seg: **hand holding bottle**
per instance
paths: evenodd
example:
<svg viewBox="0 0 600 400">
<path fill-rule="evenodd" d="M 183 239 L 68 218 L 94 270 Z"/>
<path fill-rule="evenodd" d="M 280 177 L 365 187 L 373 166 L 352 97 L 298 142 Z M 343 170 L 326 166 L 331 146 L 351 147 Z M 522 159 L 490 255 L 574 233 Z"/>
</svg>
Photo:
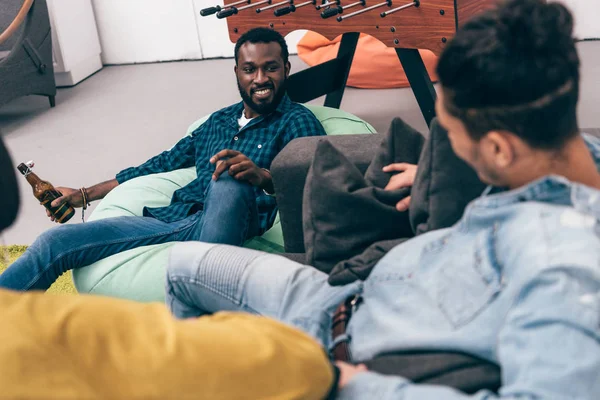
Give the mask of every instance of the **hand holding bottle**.
<svg viewBox="0 0 600 400">
<path fill-rule="evenodd" d="M 51 203 L 62 196 L 50 182 L 42 180 L 35 173 L 31 172 L 34 165 L 33 161 L 19 164 L 17 168 L 24 176 L 32 188 L 33 194 L 47 210 L 51 215 L 51 219 L 60 223 L 64 223 L 71 219 L 75 212 L 73 207 L 68 204 L 62 204 L 57 207 L 53 207 Z"/>
<path fill-rule="evenodd" d="M 47 214 L 50 219 L 59 223 L 66 223 L 75 213 L 74 207 L 86 209 L 89 204 L 93 201 L 102 199 L 113 189 L 120 184 L 115 178 L 95 185 L 89 188 L 76 189 L 65 187 L 55 187 L 49 182 L 41 180 L 32 170 L 34 164 L 33 160 L 28 162 L 19 164 L 17 168 L 21 172 L 32 187 L 34 195 L 47 210 Z"/>
<path fill-rule="evenodd" d="M 83 197 L 81 191 L 82 190 L 65 187 L 56 187 L 55 190 L 61 194 L 61 196 L 52 201 L 51 204 L 52 207 L 59 207 L 65 203 L 70 206 L 76 208 L 81 208 L 83 205 Z M 51 221 L 56 221 L 53 215 L 47 208 L 46 212 Z"/>
</svg>

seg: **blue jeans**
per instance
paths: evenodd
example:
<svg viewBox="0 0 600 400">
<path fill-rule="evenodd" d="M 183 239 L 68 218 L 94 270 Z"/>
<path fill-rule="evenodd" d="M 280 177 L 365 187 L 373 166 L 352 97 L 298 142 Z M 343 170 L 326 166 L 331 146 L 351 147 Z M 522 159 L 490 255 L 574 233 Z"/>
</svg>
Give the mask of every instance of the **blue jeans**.
<svg viewBox="0 0 600 400">
<path fill-rule="evenodd" d="M 112 255 L 138 247 L 176 241 L 197 241 L 228 244 L 239 246 L 247 239 L 259 233 L 258 213 L 254 189 L 248 184 L 238 182 L 225 173 L 216 181 L 211 181 L 202 211 L 176 222 L 168 223 L 149 217 L 120 217 L 94 221 L 82 224 L 70 224 L 53 228 L 40 235 L 21 257 L 14 262 L 0 277 L 0 288 L 16 290 L 45 290 L 62 274 L 71 269 L 84 267 Z"/>
<path fill-rule="evenodd" d="M 171 248 L 166 283 L 166 304 L 176 318 L 191 318 L 223 311 L 251 313 L 277 319 L 296 327 L 310 335 L 328 349 L 331 344 L 331 318 L 337 306 L 349 296 L 360 292 L 360 282 L 344 286 L 331 286 L 327 284 L 328 275 L 312 267 L 300 264 L 281 256 L 243 248 L 204 243 L 181 243 Z"/>
</svg>

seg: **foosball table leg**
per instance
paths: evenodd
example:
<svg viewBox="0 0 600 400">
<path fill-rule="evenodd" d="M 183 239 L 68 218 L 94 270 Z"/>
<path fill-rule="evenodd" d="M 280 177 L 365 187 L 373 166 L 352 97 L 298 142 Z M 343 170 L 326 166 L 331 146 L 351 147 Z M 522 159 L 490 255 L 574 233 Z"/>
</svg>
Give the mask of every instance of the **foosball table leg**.
<svg viewBox="0 0 600 400">
<path fill-rule="evenodd" d="M 326 107 L 339 108 L 341 104 L 342 99 L 350 71 L 354 55 L 360 34 L 359 32 L 349 32 L 343 34 L 341 40 L 337 56 L 338 59 L 344 59 L 345 63 L 341 66 L 335 79 L 340 79 L 336 90 L 327 94 L 324 104 Z"/>
<path fill-rule="evenodd" d="M 417 101 L 428 126 L 431 124 L 431 120 L 435 117 L 435 103 L 437 95 L 423 61 L 417 49 L 408 49 L 396 48 L 396 51 Z"/>
</svg>

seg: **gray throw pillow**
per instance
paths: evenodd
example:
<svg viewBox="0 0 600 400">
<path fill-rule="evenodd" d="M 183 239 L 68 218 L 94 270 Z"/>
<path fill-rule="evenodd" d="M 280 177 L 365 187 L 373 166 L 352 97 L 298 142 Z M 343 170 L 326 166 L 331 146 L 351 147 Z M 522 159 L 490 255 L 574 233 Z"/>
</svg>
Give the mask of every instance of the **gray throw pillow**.
<svg viewBox="0 0 600 400">
<path fill-rule="evenodd" d="M 365 173 L 365 180 L 371 185 L 380 188 L 384 188 L 388 183 L 393 173 L 382 172 L 383 167 L 393 163 L 399 163 L 403 162 L 413 164 L 417 164 L 425 141 L 423 135 L 399 118 L 394 118 L 378 150 Z M 403 194 L 409 191 L 402 188 Z"/>
<path fill-rule="evenodd" d="M 408 240 L 412 235 L 409 237 L 379 241 L 372 244 L 364 251 L 360 254 L 346 260 L 341 261 L 335 265 L 330 274 L 327 282 L 332 286 L 341 286 L 351 283 L 356 280 L 366 280 L 373 268 L 382 257 L 392 249 Z"/>
<path fill-rule="evenodd" d="M 421 134 L 411 128 L 399 119 L 395 119 L 385 137 L 380 149 L 364 175 L 340 152 L 329 142 L 324 140 L 319 142 L 306 179 L 303 201 L 303 228 L 306 251 L 306 263 L 328 274 L 337 263 L 360 254 L 369 246 L 377 241 L 413 236 L 407 212 L 398 212 L 395 208 L 396 203 L 411 193 L 409 188 L 392 191 L 383 190 L 391 175 L 382 171 L 383 166 L 400 161 L 416 164 L 424 140 Z"/>
<path fill-rule="evenodd" d="M 451 226 L 460 219 L 468 203 L 480 195 L 485 187 L 473 169 L 455 155 L 451 147 L 446 131 L 440 126 L 438 120 L 434 119 L 431 125 L 429 136 L 423 147 L 422 153 L 418 162 L 418 168 L 411 194 L 411 203 L 408 211 L 413 229 L 410 235 L 398 236 L 394 239 L 376 242 L 367 247 L 365 251 L 353 257 L 349 257 L 335 265 L 329 277 L 328 283 L 333 286 L 348 284 L 358 279 L 365 280 L 379 260 L 394 247 L 404 242 L 415 234 L 421 234 L 426 232 Z"/>
<path fill-rule="evenodd" d="M 429 137 L 425 144 L 420 160 L 411 194 L 411 203 L 409 209 L 410 220 L 415 234 L 417 235 L 430 231 L 449 227 L 453 225 L 461 218 L 468 203 L 477 197 L 481 195 L 486 185 L 480 181 L 475 171 L 455 154 L 452 148 L 446 131 L 435 118 L 431 124 Z"/>
</svg>

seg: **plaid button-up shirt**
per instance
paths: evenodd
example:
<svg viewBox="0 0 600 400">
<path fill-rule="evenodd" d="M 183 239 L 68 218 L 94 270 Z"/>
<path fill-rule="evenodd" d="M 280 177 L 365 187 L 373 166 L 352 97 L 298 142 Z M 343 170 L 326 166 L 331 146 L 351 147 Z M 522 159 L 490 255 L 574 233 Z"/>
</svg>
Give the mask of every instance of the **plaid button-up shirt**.
<svg viewBox="0 0 600 400">
<path fill-rule="evenodd" d="M 173 222 L 184 218 L 202 207 L 206 192 L 216 166 L 208 161 L 214 155 L 225 148 L 239 151 L 252 160 L 258 167 L 269 169 L 272 161 L 279 152 L 292 140 L 301 137 L 326 135 L 323 127 L 310 110 L 284 96 L 275 111 L 268 115 L 254 118 L 240 130 L 238 123 L 243 111 L 243 101 L 215 112 L 198 128 L 190 135 L 179 141 L 173 148 L 154 157 L 138 167 L 130 167 L 118 173 L 115 177 L 119 183 L 141 176 L 195 166 L 198 178 L 174 193 L 170 205 L 166 207 L 154 208 L 145 207 L 143 211 L 144 216 L 150 216 L 166 222 Z M 272 226 L 276 213 L 276 201 L 274 197 L 268 196 L 260 189 L 255 187 L 261 235 Z"/>
</svg>

